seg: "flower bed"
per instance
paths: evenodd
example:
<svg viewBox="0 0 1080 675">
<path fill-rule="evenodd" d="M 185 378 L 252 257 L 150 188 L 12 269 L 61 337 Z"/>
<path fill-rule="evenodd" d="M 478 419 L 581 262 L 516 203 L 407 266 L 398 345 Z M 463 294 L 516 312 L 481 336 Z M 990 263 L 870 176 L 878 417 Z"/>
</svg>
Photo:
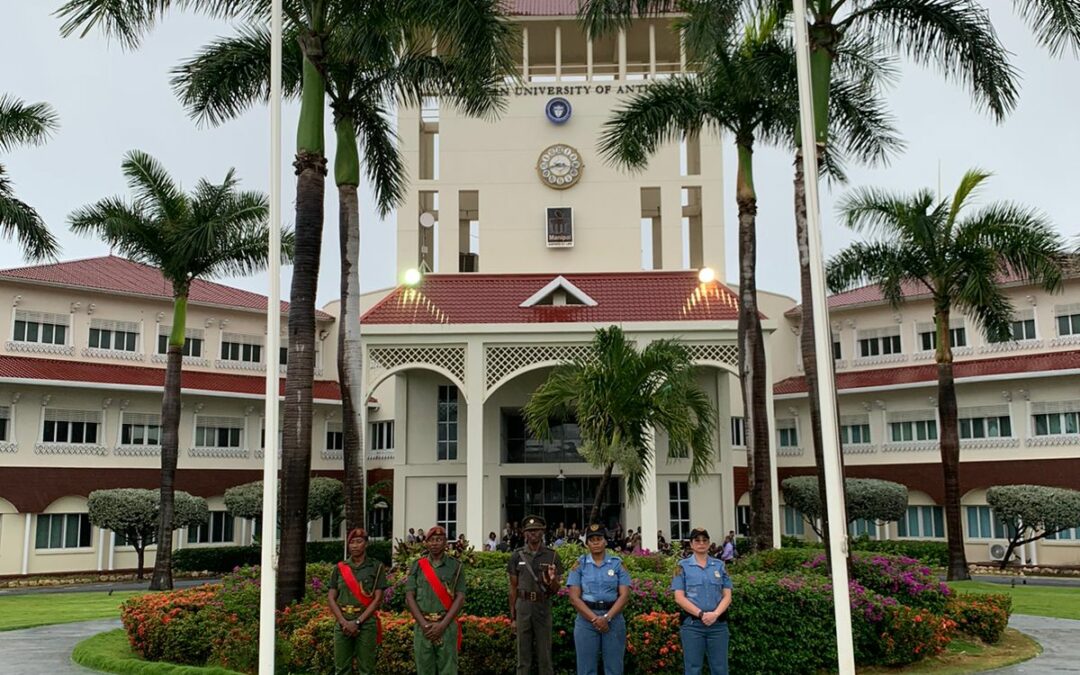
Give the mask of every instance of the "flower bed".
<svg viewBox="0 0 1080 675">
<path fill-rule="evenodd" d="M 850 586 L 857 661 L 861 664 L 903 665 L 941 651 L 959 627 L 991 642 L 1008 620 L 1009 603 L 972 597 L 951 598 L 916 561 L 904 558 L 866 555 L 853 562 L 853 579 Z M 742 673 L 766 672 L 777 675 L 817 672 L 835 667 L 835 642 L 830 582 L 816 558 L 804 558 L 789 572 L 751 572 L 733 575 L 737 598 L 730 611 L 731 671 Z M 123 606 L 123 622 L 134 650 L 145 658 L 197 665 L 218 665 L 245 673 L 257 670 L 259 568 L 242 568 L 225 577 L 222 584 L 130 599 Z M 651 571 L 662 566 L 655 561 L 639 561 L 626 611 L 628 624 L 627 673 L 679 673 L 682 667 L 677 607 L 668 589 L 669 575 Z M 516 651 L 507 613 L 507 577 L 488 559 L 486 565 L 468 572 L 460 671 L 469 674 L 512 672 Z M 309 565 L 306 598 L 277 614 L 280 659 L 294 673 L 326 673 L 332 666 L 334 621 L 325 603 L 325 582 L 331 570 L 328 564 Z M 397 569 L 391 571 L 383 616 L 384 638 L 377 671 L 395 675 L 413 673 L 412 620 L 404 610 L 403 576 Z M 553 651 L 557 673 L 574 670 L 573 624 L 575 613 L 562 590 L 553 607 Z"/>
</svg>

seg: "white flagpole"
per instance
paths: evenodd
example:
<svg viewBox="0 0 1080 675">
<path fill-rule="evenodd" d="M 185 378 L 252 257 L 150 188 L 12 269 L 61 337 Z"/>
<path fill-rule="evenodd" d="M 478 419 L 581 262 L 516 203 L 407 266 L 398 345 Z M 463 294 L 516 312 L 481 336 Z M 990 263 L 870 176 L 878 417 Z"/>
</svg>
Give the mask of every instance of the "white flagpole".
<svg viewBox="0 0 1080 675">
<path fill-rule="evenodd" d="M 841 675 L 854 675 L 855 671 L 847 568 L 846 564 L 848 555 L 844 483 L 840 468 L 840 452 L 832 358 L 831 339 L 824 275 L 818 183 L 817 154 L 813 109 L 808 32 L 806 13 L 806 0 L 794 0 L 794 25 L 807 215 L 809 269 L 811 280 L 811 304 L 813 309 L 815 338 L 815 356 L 818 374 L 817 385 L 821 419 L 826 490 L 824 497 L 830 524 L 830 555 L 837 642 L 838 669 Z"/>
<path fill-rule="evenodd" d="M 271 33 L 270 138 L 270 198 L 268 271 L 269 285 L 267 312 L 264 465 L 263 470 L 263 508 L 262 513 L 259 639 L 259 675 L 275 675 L 275 626 L 277 535 L 279 380 L 279 356 L 281 311 L 280 301 L 281 231 L 281 81 L 282 59 L 282 0 L 272 0 Z"/>
</svg>

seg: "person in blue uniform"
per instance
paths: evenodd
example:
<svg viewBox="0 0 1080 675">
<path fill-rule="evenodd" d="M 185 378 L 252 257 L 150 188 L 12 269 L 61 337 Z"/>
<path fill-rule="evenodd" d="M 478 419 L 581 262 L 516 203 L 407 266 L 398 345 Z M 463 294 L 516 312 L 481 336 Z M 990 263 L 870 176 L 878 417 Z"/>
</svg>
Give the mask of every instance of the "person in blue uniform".
<svg viewBox="0 0 1080 675">
<path fill-rule="evenodd" d="M 575 622 L 574 631 L 578 675 L 598 675 L 598 657 L 602 654 L 605 675 L 622 675 L 626 641 L 626 626 L 622 611 L 629 599 L 630 576 L 619 558 L 609 554 L 607 550 L 607 533 L 604 527 L 593 523 L 586 530 L 586 546 L 589 552 L 579 558 L 569 575 L 568 582 L 570 602 L 578 612 Z"/>
<path fill-rule="evenodd" d="M 732 584 L 723 562 L 709 555 L 710 537 L 705 528 L 696 528 L 690 531 L 691 555 L 679 561 L 671 587 L 681 611 L 682 620 L 680 634 L 684 657 L 684 675 L 702 675 L 707 657 L 710 675 L 728 675 L 728 645 L 729 639 L 727 612 L 732 600 Z"/>
</svg>

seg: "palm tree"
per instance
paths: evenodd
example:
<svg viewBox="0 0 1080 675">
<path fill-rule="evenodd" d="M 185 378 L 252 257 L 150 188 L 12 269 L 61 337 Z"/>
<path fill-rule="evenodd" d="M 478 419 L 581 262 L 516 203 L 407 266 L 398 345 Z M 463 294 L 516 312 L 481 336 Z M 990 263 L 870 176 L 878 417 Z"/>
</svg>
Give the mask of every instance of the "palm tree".
<svg viewBox="0 0 1080 675">
<path fill-rule="evenodd" d="M 770 461 L 764 344 L 756 293 L 756 226 L 757 198 L 753 176 L 753 155 L 756 143 L 790 146 L 798 113 L 794 53 L 775 12 L 762 12 L 748 19 L 725 15 L 729 2 L 706 1 L 688 6 L 686 15 L 679 21 L 696 75 L 661 81 L 630 99 L 607 124 L 599 147 L 608 160 L 632 169 L 644 167 L 661 143 L 699 133 L 704 128 L 720 128 L 733 136 L 737 153 L 736 198 L 739 216 L 740 272 L 739 356 L 751 490 L 751 528 L 755 549 L 772 548 Z M 887 62 L 859 53 L 850 60 L 861 67 L 844 71 L 852 79 L 834 81 L 834 119 L 839 146 L 848 154 L 864 158 L 881 157 L 900 146 L 878 96 L 878 83 L 890 75 Z M 839 151 L 826 155 L 826 168 L 834 177 L 843 178 Z"/>
<path fill-rule="evenodd" d="M 999 284 L 1004 275 L 1014 275 L 1054 292 L 1061 288 L 1063 252 L 1061 239 L 1044 216 L 1033 209 L 1006 202 L 996 202 L 969 213 L 973 195 L 990 174 L 973 169 L 965 174 L 951 200 L 938 200 L 928 188 L 907 196 L 870 188 L 858 189 L 844 198 L 839 207 L 846 226 L 874 237 L 876 241 L 853 244 L 829 261 L 827 272 L 829 287 L 838 292 L 858 284 L 875 283 L 894 308 L 903 304 L 905 287 L 913 286 L 931 296 L 936 326 L 936 358 L 938 373 L 938 405 L 941 427 L 940 446 L 944 484 L 949 553 L 948 579 L 968 578 L 960 506 L 958 422 L 949 315 L 956 310 L 973 317 L 989 340 L 1009 339 L 1013 306 Z"/>
<path fill-rule="evenodd" d="M 443 101 L 471 115 L 485 115 L 499 109 L 503 76 L 510 73 L 509 26 L 495 14 L 485 15 L 488 32 L 502 34 L 493 66 L 485 72 L 463 67 L 454 53 L 432 55 L 430 36 L 447 15 L 412 15 L 416 8 L 398 3 L 382 3 L 371 7 L 367 14 L 351 16 L 326 46 L 326 93 L 331 102 L 337 143 L 334 170 L 339 199 L 339 228 L 341 252 L 341 305 L 338 358 L 338 369 L 343 401 L 343 413 L 346 522 L 349 528 L 362 526 L 366 521 L 363 494 L 361 406 L 362 398 L 359 310 L 359 211 L 358 188 L 361 177 L 361 160 L 381 215 L 385 217 L 403 200 L 407 178 L 391 120 L 391 101 L 400 106 L 419 106 L 426 93 L 447 92 Z M 220 39 L 174 70 L 173 86 L 194 118 L 215 124 L 236 116 L 268 96 L 270 35 L 263 27 L 253 25 L 242 28 L 236 36 Z M 293 35 L 284 36 L 283 90 L 290 98 L 300 95 L 302 54 Z M 469 9 L 475 2 L 440 3 L 443 11 Z"/>
<path fill-rule="evenodd" d="M 55 258 L 59 250 L 58 244 L 35 209 L 16 197 L 11 180 L 7 176 L 6 168 L 0 163 L 0 237 L 17 239 L 27 258 L 36 261 Z M 54 110 L 46 103 L 28 104 L 12 96 L 0 94 L 0 152 L 7 152 L 21 145 L 41 145 L 58 126 L 58 118 Z"/>
<path fill-rule="evenodd" d="M 188 195 L 154 158 L 138 150 L 126 154 L 121 167 L 134 198 L 129 201 L 115 196 L 78 209 L 69 216 L 72 231 L 96 236 L 130 259 L 157 267 L 172 286 L 174 307 L 168 347 L 161 417 L 161 498 L 157 556 L 151 584 L 153 590 L 172 589 L 171 546 L 180 416 L 182 355 L 185 344 L 186 313 L 190 288 L 196 279 L 229 275 L 248 275 L 265 268 L 268 256 L 268 201 L 263 193 L 239 190 L 234 171 L 229 169 L 220 185 L 201 180 Z M 292 251 L 292 236 L 288 232 L 282 236 L 284 252 Z"/>
<path fill-rule="evenodd" d="M 549 440 L 551 420 L 573 418 L 579 426 L 582 442 L 579 452 L 593 467 L 603 469 L 590 514 L 590 522 L 597 522 L 606 488 L 614 469 L 618 468 L 625 480 L 627 497 L 632 502 L 640 498 L 654 462 L 654 441 L 656 429 L 665 431 L 668 437 L 668 459 L 690 458 L 689 478 L 694 482 L 704 476 L 712 464 L 716 409 L 696 382 L 693 364 L 686 350 L 675 340 L 653 341 L 640 351 L 616 325 L 596 332 L 588 355 L 556 368 L 532 395 L 524 408 L 525 422 L 535 437 Z"/>
<path fill-rule="evenodd" d="M 429 44 L 453 58 L 463 71 L 485 73 L 496 63 L 504 34 L 490 18 L 500 15 L 501 0 L 286 0 L 283 32 L 294 37 L 300 52 L 300 110 L 294 166 L 297 177 L 295 228 L 296 238 L 288 324 L 289 345 L 283 425 L 281 515 L 282 526 L 276 600 L 279 608 L 303 597 L 304 590 L 307 492 L 311 458 L 311 430 L 315 340 L 315 303 L 322 238 L 326 167 L 324 118 L 329 59 L 334 45 L 348 44 L 360 51 L 384 47 L 363 41 L 364 33 L 350 36 L 350 30 L 361 23 L 356 16 L 401 16 L 425 22 L 418 32 L 428 29 Z M 270 4 L 262 0 L 126 0 L 120 3 L 97 0 L 70 0 L 57 12 L 65 20 L 60 30 L 64 36 L 80 31 L 84 35 L 95 26 L 130 48 L 138 45 L 143 35 L 172 7 L 192 10 L 216 17 L 266 21 Z M 409 36 L 385 32 L 382 39 L 404 39 Z M 378 71 L 391 67 L 390 63 L 371 63 Z M 353 401 L 355 419 L 359 409 Z"/>
</svg>

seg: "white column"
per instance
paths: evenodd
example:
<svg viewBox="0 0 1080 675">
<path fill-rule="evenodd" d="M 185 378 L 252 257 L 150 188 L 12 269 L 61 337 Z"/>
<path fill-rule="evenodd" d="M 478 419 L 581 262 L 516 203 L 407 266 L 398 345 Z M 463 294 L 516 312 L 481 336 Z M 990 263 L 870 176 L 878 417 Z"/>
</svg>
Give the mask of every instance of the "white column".
<svg viewBox="0 0 1080 675">
<path fill-rule="evenodd" d="M 721 484 L 720 507 L 723 534 L 736 529 L 737 504 L 734 485 L 734 460 L 731 442 L 731 415 L 730 374 L 726 371 L 716 371 L 716 394 L 718 417 L 717 425 L 720 480 Z"/>
<path fill-rule="evenodd" d="M 107 568 L 108 572 L 114 570 L 115 546 L 115 538 L 113 537 L 107 539 L 106 543 L 108 551 L 107 560 L 108 561 Z"/>
<path fill-rule="evenodd" d="M 96 568 L 98 572 L 102 571 L 104 562 L 105 536 L 106 529 L 102 528 L 98 528 L 99 533 L 98 542 L 97 564 Z"/>
<path fill-rule="evenodd" d="M 369 427 L 368 397 L 364 395 L 361 399 L 359 438 L 359 449 L 360 455 L 357 459 L 361 470 L 361 480 L 364 517 L 365 521 L 362 525 L 365 530 L 369 528 L 372 516 L 367 511 L 367 504 L 371 502 L 368 496 L 368 467 L 367 463 Z"/>
<path fill-rule="evenodd" d="M 766 411 L 769 432 L 768 441 L 769 445 L 771 494 L 773 533 L 773 546 L 780 549 L 782 528 L 781 524 L 777 453 L 777 437 L 772 369 L 772 359 L 766 359 Z M 767 354 L 772 334 L 768 333 L 764 335 Z M 746 452 L 751 452 L 749 447 Z"/>
<path fill-rule="evenodd" d="M 561 26 L 556 25 L 555 30 L 555 75 L 557 81 L 561 79 L 562 66 L 561 43 Z"/>
<path fill-rule="evenodd" d="M 527 27 L 522 27 L 522 34 L 523 63 L 522 70 L 522 82 L 527 85 L 529 81 L 529 35 Z"/>
<path fill-rule="evenodd" d="M 586 45 L 586 78 L 591 81 L 593 77 L 594 64 L 593 51 L 593 42 L 591 38 L 588 38 Z"/>
<path fill-rule="evenodd" d="M 656 75 L 657 58 L 656 57 L 656 28 L 655 24 L 649 24 L 649 67 L 650 79 L 654 79 Z"/>
<path fill-rule="evenodd" d="M 658 544 L 657 534 L 658 526 L 658 517 L 657 513 L 658 505 L 657 466 L 661 459 L 658 455 L 656 444 L 656 430 L 650 430 L 647 443 L 653 459 L 652 465 L 646 476 L 640 501 L 642 547 L 652 551 L 657 550 Z"/>
<path fill-rule="evenodd" d="M 409 449 L 409 439 L 408 430 L 409 422 L 408 379 L 406 374 L 395 375 L 394 385 L 395 437 L 395 446 L 393 463 L 394 469 L 391 536 L 404 540 L 407 531 L 406 520 L 406 481 L 405 472 Z"/>
<path fill-rule="evenodd" d="M 23 548 L 21 566 L 21 574 L 24 575 L 28 574 L 31 531 L 32 527 L 32 514 L 26 512 L 25 516 Z"/>
<path fill-rule="evenodd" d="M 475 545 L 481 545 L 484 540 L 483 524 L 484 502 L 483 488 L 484 462 L 483 433 L 484 377 L 483 343 L 479 340 L 471 340 L 468 346 L 465 377 L 467 408 L 466 433 L 466 486 L 465 535 Z"/>
<path fill-rule="evenodd" d="M 620 29 L 618 36 L 618 80 L 625 80 L 627 73 L 627 51 L 626 34 L 625 29 Z"/>
</svg>

